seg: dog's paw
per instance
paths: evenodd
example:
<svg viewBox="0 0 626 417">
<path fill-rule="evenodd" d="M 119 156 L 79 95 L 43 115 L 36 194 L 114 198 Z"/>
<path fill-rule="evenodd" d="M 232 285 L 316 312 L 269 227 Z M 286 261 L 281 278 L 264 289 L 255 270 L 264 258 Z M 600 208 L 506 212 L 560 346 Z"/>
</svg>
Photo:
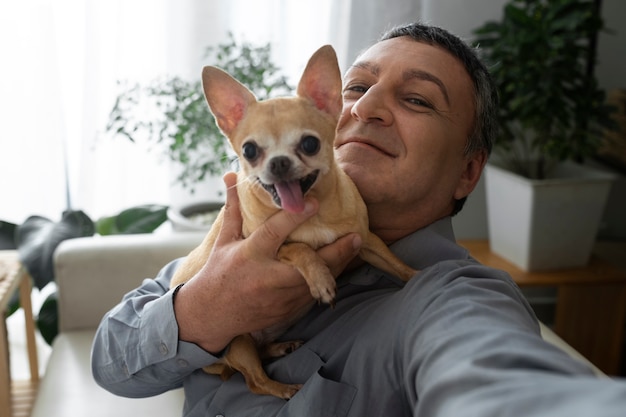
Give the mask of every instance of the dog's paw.
<svg viewBox="0 0 626 417">
<path fill-rule="evenodd" d="M 311 294 L 317 301 L 325 303 L 334 306 L 336 293 L 336 287 L 333 279 L 331 286 L 329 283 L 315 283 L 318 285 L 310 285 Z"/>
<path fill-rule="evenodd" d="M 300 340 L 295 341 L 279 342 L 271 343 L 264 347 L 260 354 L 262 358 L 276 358 L 281 357 L 293 352 L 304 344 L 304 342 Z"/>
<path fill-rule="evenodd" d="M 300 384 L 290 384 L 292 385 L 287 385 L 287 389 L 285 391 L 283 396 L 282 397 L 283 399 L 288 400 L 292 398 L 302 387 L 304 385 Z"/>
<path fill-rule="evenodd" d="M 291 399 L 302 387 L 302 384 L 285 384 L 272 380 L 267 379 L 263 384 L 256 385 L 254 384 L 248 386 L 251 391 L 256 394 L 265 395 L 270 395 L 287 400 Z"/>
</svg>

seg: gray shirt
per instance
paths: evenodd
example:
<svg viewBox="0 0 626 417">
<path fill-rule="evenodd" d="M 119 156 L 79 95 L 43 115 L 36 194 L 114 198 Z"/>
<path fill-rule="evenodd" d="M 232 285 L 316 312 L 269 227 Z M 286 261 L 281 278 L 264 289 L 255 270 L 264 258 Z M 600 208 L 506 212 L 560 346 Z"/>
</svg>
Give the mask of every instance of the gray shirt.
<svg viewBox="0 0 626 417">
<path fill-rule="evenodd" d="M 507 273 L 477 264 L 454 240 L 450 219 L 446 218 L 395 243 L 391 248 L 403 261 L 422 272 L 406 284 L 368 265 L 345 274 L 338 279 L 337 307 L 316 306 L 280 338 L 286 340 L 304 340 L 305 344 L 294 352 L 267 365 L 267 373 L 277 381 L 305 384 L 290 401 L 250 393 L 241 375 L 237 373 L 226 382 L 199 369 L 219 359 L 193 344 L 179 341 L 169 282 L 179 261 L 168 264 L 154 280 L 147 280 L 103 318 L 93 345 L 92 364 L 95 380 L 111 392 L 128 397 L 146 397 L 183 385 L 186 397 L 184 416 L 393 416 L 616 416 L 626 416 L 626 382 L 595 377 L 591 370 L 541 339 L 536 319 L 531 309 Z"/>
</svg>

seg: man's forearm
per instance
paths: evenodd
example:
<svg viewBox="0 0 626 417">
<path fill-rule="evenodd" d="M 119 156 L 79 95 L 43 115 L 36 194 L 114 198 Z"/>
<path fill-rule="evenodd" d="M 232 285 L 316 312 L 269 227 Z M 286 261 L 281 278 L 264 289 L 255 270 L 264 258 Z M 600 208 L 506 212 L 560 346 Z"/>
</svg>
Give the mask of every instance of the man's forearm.
<svg viewBox="0 0 626 417">
<path fill-rule="evenodd" d="M 171 389 L 181 386 L 183 379 L 195 370 L 212 363 L 218 359 L 194 344 L 178 341 L 178 328 L 173 309 L 173 292 L 168 290 L 169 279 L 176 265 L 170 264 L 162 270 L 156 280 L 145 280 L 141 287 L 127 294 L 119 305 L 105 315 L 99 327 L 93 343 L 92 356 L 92 372 L 97 383 L 115 394 L 130 397 L 143 397 L 156 395 Z"/>
</svg>

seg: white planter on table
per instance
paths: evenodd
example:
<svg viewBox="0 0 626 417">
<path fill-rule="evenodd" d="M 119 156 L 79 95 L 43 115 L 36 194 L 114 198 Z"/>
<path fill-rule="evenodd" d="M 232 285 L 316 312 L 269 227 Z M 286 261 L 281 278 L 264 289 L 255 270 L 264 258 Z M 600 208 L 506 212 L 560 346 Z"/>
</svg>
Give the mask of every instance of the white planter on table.
<svg viewBox="0 0 626 417">
<path fill-rule="evenodd" d="M 614 176 L 605 172 L 572 163 L 563 163 L 556 168 L 550 178 L 543 180 L 531 180 L 515 174 L 490 161 L 486 168 L 486 185 L 489 239 L 492 251 L 502 256 L 526 271 L 550 270 L 583 266 L 588 262 Z"/>
</svg>

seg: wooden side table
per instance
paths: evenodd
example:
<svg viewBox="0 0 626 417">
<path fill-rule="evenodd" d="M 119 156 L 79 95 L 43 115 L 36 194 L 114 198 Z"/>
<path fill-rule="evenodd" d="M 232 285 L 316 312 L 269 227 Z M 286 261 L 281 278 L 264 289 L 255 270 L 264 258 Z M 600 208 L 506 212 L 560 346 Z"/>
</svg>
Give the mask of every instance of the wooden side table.
<svg viewBox="0 0 626 417">
<path fill-rule="evenodd" d="M 483 264 L 507 271 L 520 287 L 557 287 L 557 297 L 554 330 L 557 334 L 604 372 L 610 375 L 618 375 L 620 368 L 626 320 L 626 273 L 613 266 L 608 262 L 593 255 L 587 267 L 545 272 L 526 272 L 491 251 L 487 240 L 465 240 L 458 243 L 468 249 L 473 257 Z"/>
<path fill-rule="evenodd" d="M 26 386 L 20 386 L 16 394 L 31 397 L 39 382 L 39 370 L 37 353 L 35 341 L 35 328 L 32 311 L 30 278 L 20 263 L 16 251 L 0 251 L 0 312 L 2 316 L 0 322 L 0 416 L 16 416 L 21 415 L 26 416 L 30 414 L 30 404 L 23 404 L 12 392 L 12 387 L 17 388 L 11 379 L 8 337 L 5 316 L 6 309 L 12 295 L 19 286 L 20 302 L 25 312 L 26 336 L 31 379 Z"/>
</svg>

